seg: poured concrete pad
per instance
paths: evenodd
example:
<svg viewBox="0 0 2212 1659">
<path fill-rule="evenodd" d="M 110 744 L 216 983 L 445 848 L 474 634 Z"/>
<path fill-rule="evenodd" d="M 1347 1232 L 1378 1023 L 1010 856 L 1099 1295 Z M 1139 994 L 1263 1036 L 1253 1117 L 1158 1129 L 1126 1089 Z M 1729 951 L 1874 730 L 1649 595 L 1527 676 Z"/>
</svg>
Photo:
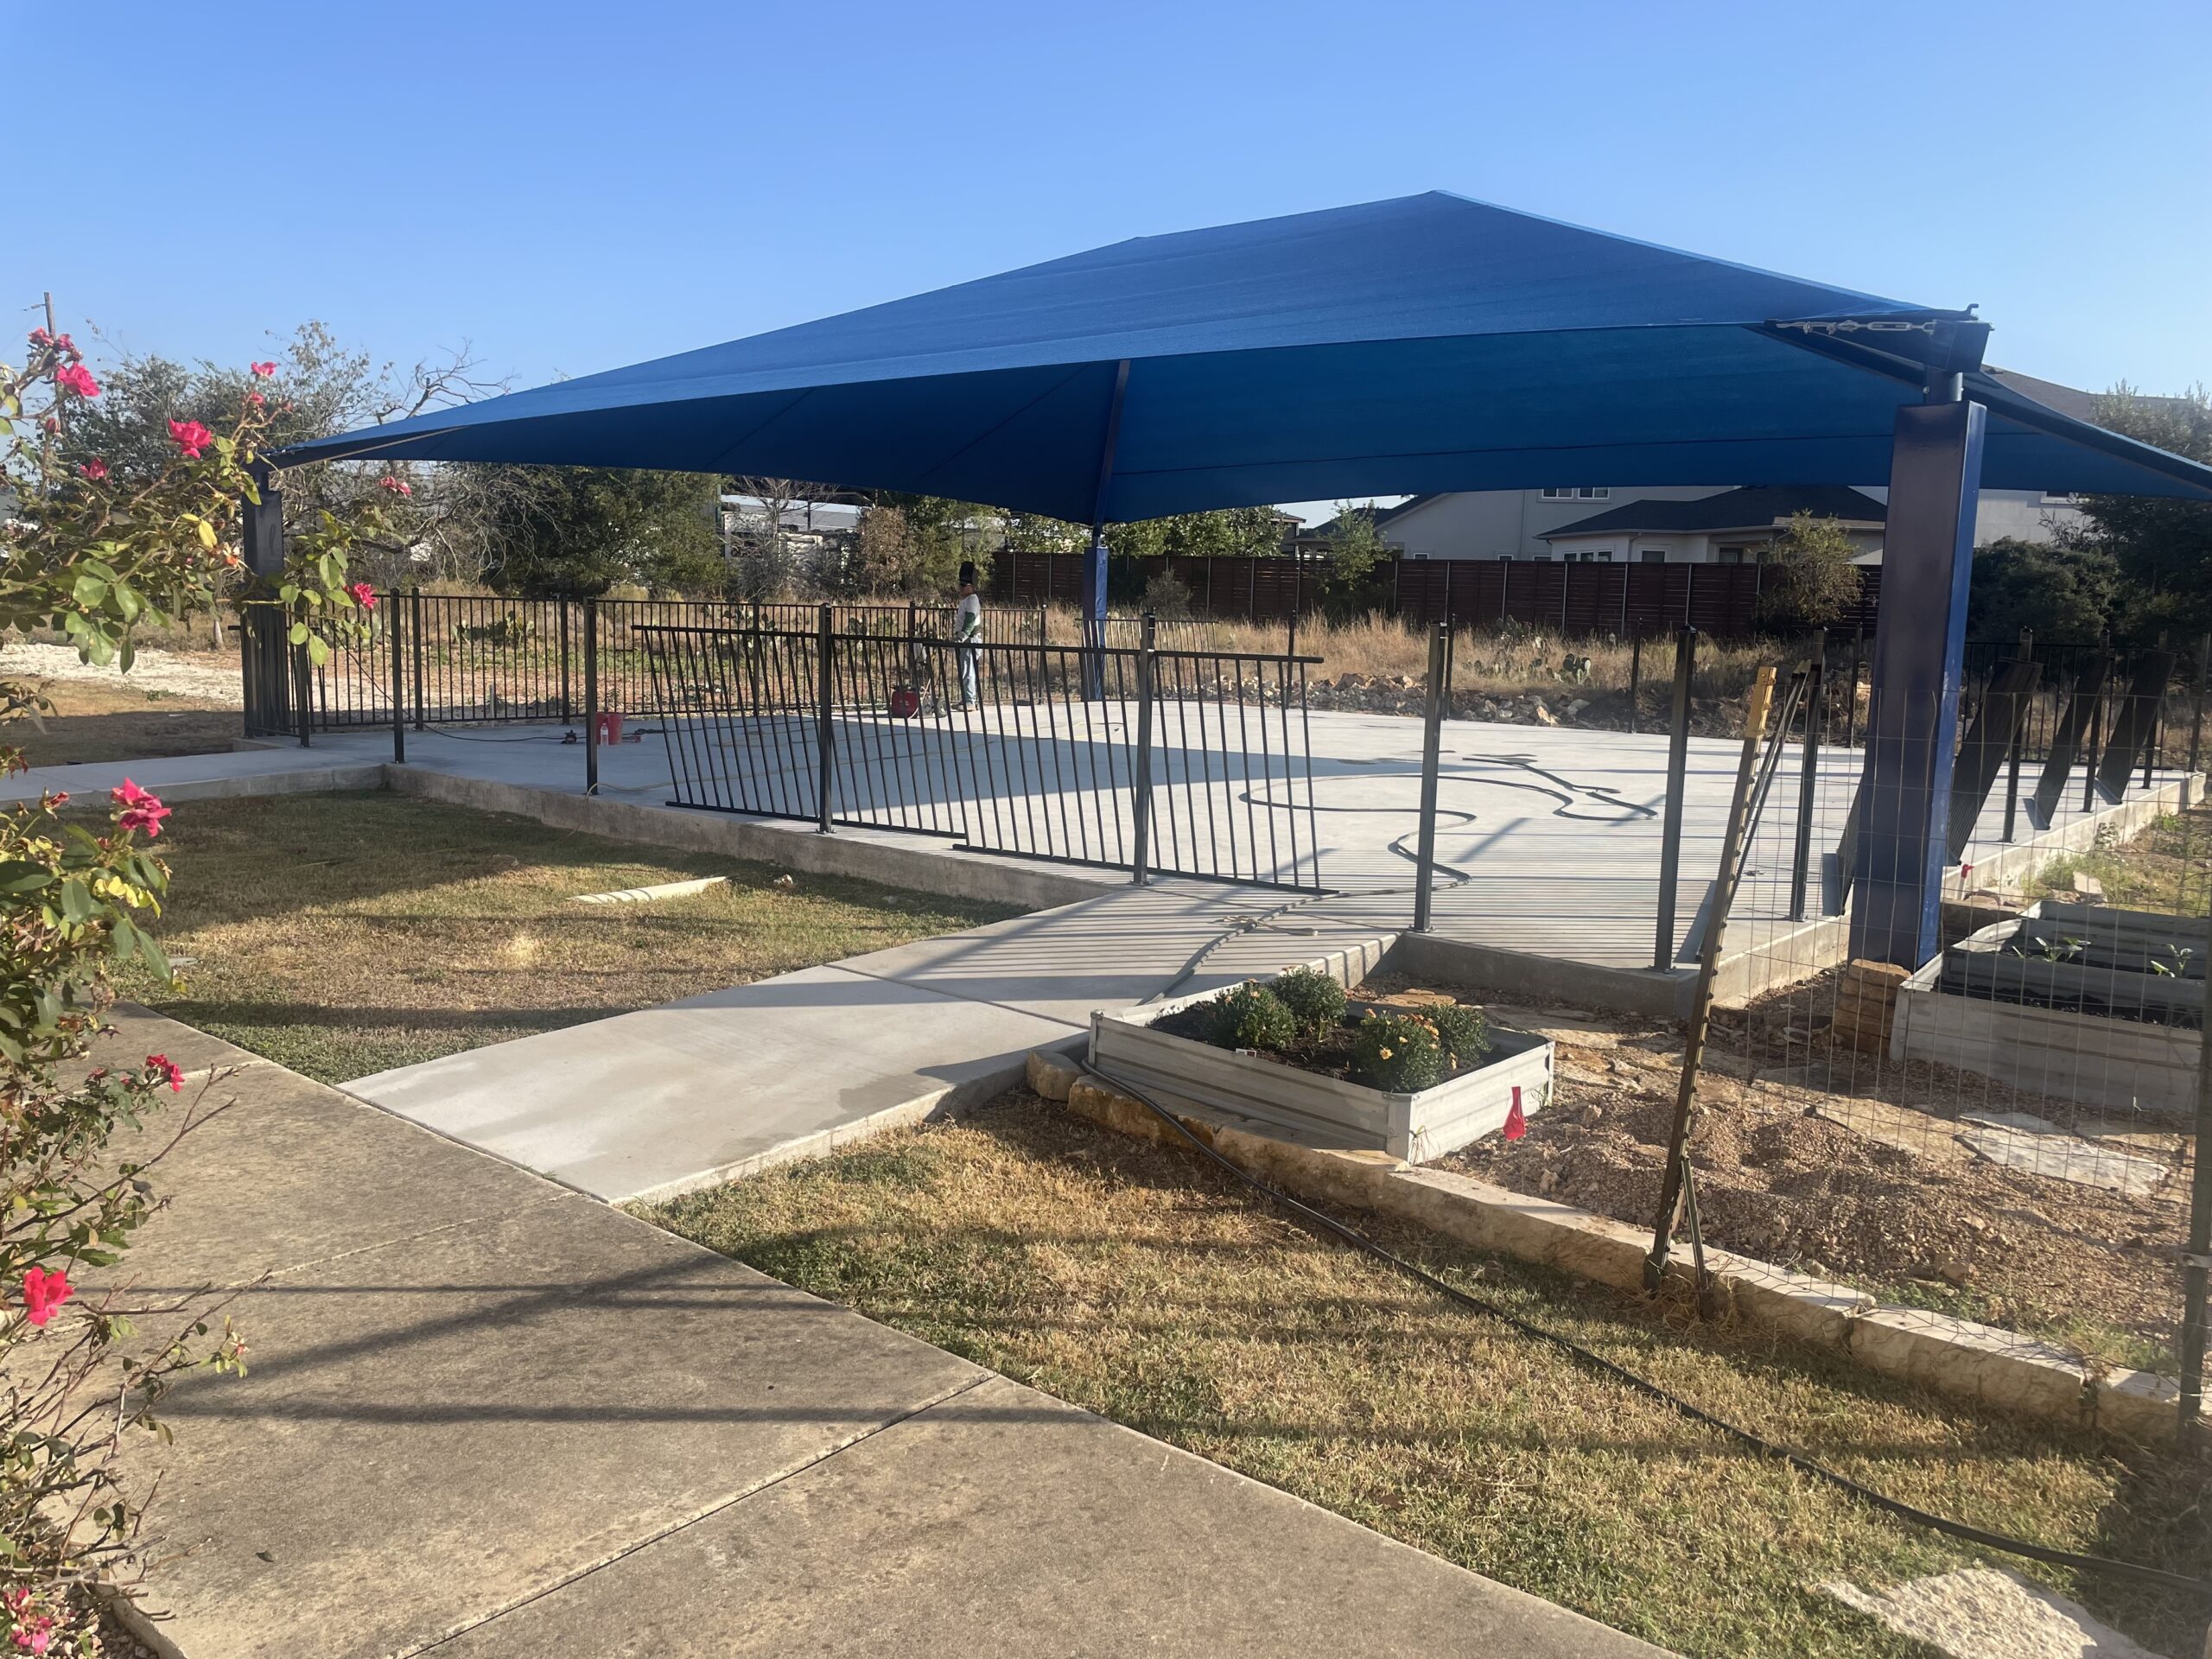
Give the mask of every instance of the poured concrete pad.
<svg viewBox="0 0 2212 1659">
<path fill-rule="evenodd" d="M 982 1375 L 973 1364 L 852 1315 L 586 1199 L 566 1195 L 503 1217 L 340 1256 L 288 1273 L 232 1304 L 251 1344 L 247 1377 L 194 1376 L 164 1402 L 176 1443 L 137 1465 L 162 1470 L 161 1526 L 173 1545 L 194 1550 L 188 1564 L 161 1575 L 151 1604 L 175 1612 L 165 1632 L 192 1659 L 386 1655 L 483 1618 L 923 1408 Z"/>
<path fill-rule="evenodd" d="M 671 1659 L 825 1653 L 870 1659 L 944 1656 L 1113 1653 L 1330 1659 L 1443 1653 L 1626 1659 L 1658 1649 L 1396 1543 L 1306 1503 L 1001 1378 L 991 1379 L 549 1595 L 467 1633 L 439 1651 L 459 1659 L 537 1659 L 539 1655 L 624 1653 Z"/>
<path fill-rule="evenodd" d="M 817 968 L 668 1006 L 581 1025 L 368 1077 L 346 1085 L 349 1093 L 596 1196 L 616 1200 L 675 1192 L 731 1178 L 778 1160 L 815 1154 L 851 1135 L 918 1116 L 948 1098 L 984 1097 L 1019 1079 L 1028 1048 L 1074 1038 L 1073 1027 L 1015 1010 L 970 1001 L 836 967 Z"/>
<path fill-rule="evenodd" d="M 1868 1592 L 1846 1582 L 1821 1586 L 1823 1592 L 1901 1634 L 1954 1659 L 2146 1659 L 2160 1658 L 2097 1620 L 2077 1604 L 2006 1571 L 1974 1567 L 1910 1581 L 1886 1592 Z"/>
<path fill-rule="evenodd" d="M 1976 1154 L 1992 1162 L 2022 1172 L 2134 1196 L 2148 1195 L 2164 1183 L 2169 1172 L 2164 1163 L 2070 1135 L 2048 1121 L 2026 1114 L 1966 1114 L 1967 1122 L 1981 1126 L 1960 1134 L 1959 1139 Z"/>
</svg>

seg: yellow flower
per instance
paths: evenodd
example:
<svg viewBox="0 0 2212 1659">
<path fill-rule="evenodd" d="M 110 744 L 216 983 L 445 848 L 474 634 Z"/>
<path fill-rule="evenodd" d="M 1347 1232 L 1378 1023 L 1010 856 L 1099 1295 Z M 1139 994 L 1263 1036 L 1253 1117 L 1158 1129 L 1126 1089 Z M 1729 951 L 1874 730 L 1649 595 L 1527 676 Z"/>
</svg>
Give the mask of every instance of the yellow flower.
<svg viewBox="0 0 2212 1659">
<path fill-rule="evenodd" d="M 1393 1057 L 1393 1051 L 1388 1048 L 1381 1048 L 1378 1052 L 1379 1058 L 1387 1061 Z"/>
</svg>

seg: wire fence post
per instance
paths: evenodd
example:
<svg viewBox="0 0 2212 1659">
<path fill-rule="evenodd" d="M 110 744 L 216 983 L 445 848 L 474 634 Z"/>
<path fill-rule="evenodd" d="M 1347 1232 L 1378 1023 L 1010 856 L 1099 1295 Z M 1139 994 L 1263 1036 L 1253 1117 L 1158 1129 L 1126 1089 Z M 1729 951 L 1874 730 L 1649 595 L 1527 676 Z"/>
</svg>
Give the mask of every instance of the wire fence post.
<svg viewBox="0 0 2212 1659">
<path fill-rule="evenodd" d="M 413 692 L 415 730 L 426 731 L 425 664 L 425 638 L 423 626 L 423 595 L 417 586 L 410 594 L 410 629 L 413 651 Z"/>
<path fill-rule="evenodd" d="M 2184 1451 L 2194 1451 L 2200 1437 L 2206 1338 L 2207 1299 L 2212 1271 L 2212 1159 L 2207 1156 L 2212 1147 L 2212 1018 L 2202 1021 L 2196 1094 L 2190 1217 L 2187 1247 L 2183 1258 L 2183 1299 L 2177 1427 L 2178 1441 Z"/>
<path fill-rule="evenodd" d="M 391 644 L 391 680 L 390 700 L 394 764 L 405 764 L 406 716 L 404 688 L 405 646 L 399 594 L 396 589 L 386 595 L 386 625 Z"/>
<path fill-rule="evenodd" d="M 1807 683 L 1804 689 L 1805 723 L 1802 753 L 1799 804 L 1793 846 L 1789 916 L 1801 923 L 1808 918 L 1806 914 L 1813 823 L 1818 791 L 1820 728 L 1823 708 L 1827 634 L 1824 629 L 1816 631 L 1806 669 Z"/>
<path fill-rule="evenodd" d="M 1741 757 L 1700 959 L 1700 970 L 1688 1029 L 1652 1248 L 1643 1267 L 1646 1290 L 1658 1291 L 1686 1200 L 1695 1205 L 1687 1148 L 1696 1081 L 1709 1031 L 1714 987 L 1727 918 L 1738 889 L 1751 817 L 1751 805 L 1776 677 L 1772 666 L 1761 667 L 1749 697 Z M 1777 732 L 1777 745 L 1787 734 Z"/>
<path fill-rule="evenodd" d="M 832 719 L 835 644 L 831 607 L 821 605 L 817 617 L 817 827 L 819 833 L 830 834 L 835 736 Z"/>
<path fill-rule="evenodd" d="M 1672 967 L 1675 946 L 1676 894 L 1679 878 L 1693 676 L 1698 635 L 1694 627 L 1684 626 L 1676 634 L 1667 792 L 1662 824 L 1662 841 L 1653 968 L 1664 972 Z"/>
<path fill-rule="evenodd" d="M 1156 616 L 1149 611 L 1142 615 L 1136 671 L 1138 705 L 1133 773 L 1133 885 L 1147 885 L 1152 801 L 1151 756 L 1156 666 Z"/>
<path fill-rule="evenodd" d="M 2199 771 L 2202 756 L 2202 741 L 2207 679 L 2212 677 L 2212 632 L 2201 637 L 2198 666 L 2194 690 L 2188 766 L 2189 772 L 2193 774 Z"/>
<path fill-rule="evenodd" d="M 1446 696 L 1446 659 L 1450 632 L 1448 622 L 1432 629 L 1428 658 L 1417 849 L 1417 871 L 1413 928 L 1417 932 L 1431 931 L 1436 813 L 1440 766 L 1440 733 Z"/>
<path fill-rule="evenodd" d="M 1863 659 L 1865 628 L 1862 623 L 1854 626 L 1850 660 L 1845 687 L 1846 713 L 1844 746 L 1847 750 L 1855 747 L 1857 735 L 1858 685 Z"/>
<path fill-rule="evenodd" d="M 2096 778 L 2101 760 L 2100 752 L 2105 737 L 2105 706 L 2113 674 L 2111 657 L 2106 657 L 2101 672 L 2093 686 L 2085 679 L 2082 692 L 2091 699 L 2088 728 L 2083 743 L 2083 785 L 2082 810 L 2088 813 L 2095 810 L 2097 791 Z"/>
</svg>

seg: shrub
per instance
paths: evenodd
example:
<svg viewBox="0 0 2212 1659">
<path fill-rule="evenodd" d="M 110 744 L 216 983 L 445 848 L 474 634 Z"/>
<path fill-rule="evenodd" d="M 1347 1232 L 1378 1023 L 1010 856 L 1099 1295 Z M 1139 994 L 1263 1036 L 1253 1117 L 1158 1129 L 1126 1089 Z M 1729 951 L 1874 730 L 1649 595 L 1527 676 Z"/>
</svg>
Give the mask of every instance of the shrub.
<svg viewBox="0 0 2212 1659">
<path fill-rule="evenodd" d="M 1471 1067 L 1491 1047 L 1485 1015 L 1479 1009 L 1454 1003 L 1428 1009 L 1427 1016 L 1436 1030 L 1452 1070 Z"/>
<path fill-rule="evenodd" d="M 1446 1074 L 1445 1048 L 1433 1022 L 1417 1014 L 1376 1015 L 1363 1022 L 1354 1033 L 1349 1068 L 1352 1080 L 1370 1087 L 1393 1092 L 1412 1093 L 1434 1086 Z"/>
<path fill-rule="evenodd" d="M 1224 1048 L 1278 1052 L 1289 1046 L 1300 1035 L 1300 1022 L 1290 1008 L 1268 988 L 1250 982 L 1224 993 L 1213 1004 L 1212 1042 Z"/>
<path fill-rule="evenodd" d="M 1313 968 L 1297 968 L 1275 978 L 1269 989 L 1291 1012 L 1308 1035 L 1317 1035 L 1338 1022 L 1344 1014 L 1348 996 L 1343 985 L 1334 976 Z"/>
</svg>

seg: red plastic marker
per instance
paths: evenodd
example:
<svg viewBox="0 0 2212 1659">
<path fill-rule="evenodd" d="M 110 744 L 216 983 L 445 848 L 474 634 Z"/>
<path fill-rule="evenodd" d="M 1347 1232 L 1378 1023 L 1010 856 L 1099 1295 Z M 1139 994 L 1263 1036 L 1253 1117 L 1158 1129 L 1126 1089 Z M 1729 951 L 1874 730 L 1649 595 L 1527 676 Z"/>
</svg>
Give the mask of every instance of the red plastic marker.
<svg viewBox="0 0 2212 1659">
<path fill-rule="evenodd" d="M 1511 1104 L 1503 1126 L 1503 1136 L 1509 1142 L 1518 1141 L 1527 1134 L 1527 1126 L 1522 1105 L 1522 1088 L 1516 1084 L 1512 1090 Z"/>
</svg>

